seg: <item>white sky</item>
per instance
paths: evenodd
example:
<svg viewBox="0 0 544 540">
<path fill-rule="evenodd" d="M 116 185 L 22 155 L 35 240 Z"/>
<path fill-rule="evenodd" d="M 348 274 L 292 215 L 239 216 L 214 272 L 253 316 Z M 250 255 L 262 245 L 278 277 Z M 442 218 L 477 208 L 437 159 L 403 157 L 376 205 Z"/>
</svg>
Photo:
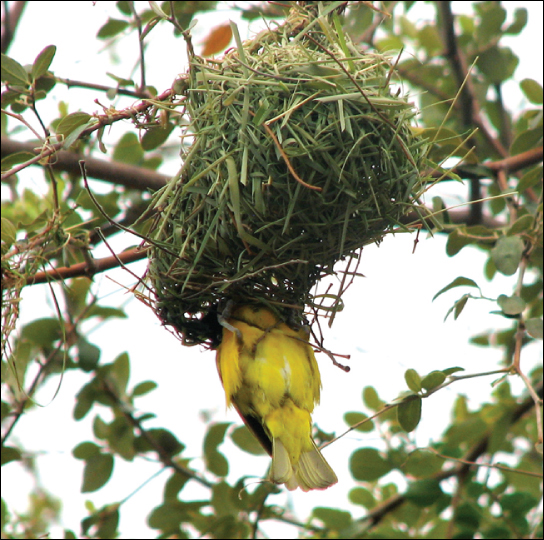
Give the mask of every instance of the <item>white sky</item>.
<svg viewBox="0 0 544 540">
<path fill-rule="evenodd" d="M 433 295 L 460 274 L 476 281 L 488 298 L 513 293 L 516 277 L 499 276 L 488 284 L 482 274 L 486 254 L 467 247 L 451 260 L 445 254 L 445 237 L 423 238 L 412 256 L 413 236 L 387 237 L 380 248 L 365 247 L 361 271 L 367 278 L 356 281 L 346 297 L 346 307 L 326 336 L 326 346 L 333 351 L 351 355 L 349 375 L 332 366 L 327 357 L 318 355 L 324 386 L 321 405 L 314 413 L 314 420 L 324 431 L 340 433 L 347 429 L 342 416 L 347 411 L 362 411 L 361 390 L 366 385 L 374 386 L 382 399 L 389 401 L 405 390 L 404 373 L 409 366 L 422 373 L 459 365 L 471 374 L 500 368 L 501 351 L 470 347 L 467 338 L 489 329 L 509 327 L 503 318 L 490 314 L 497 306 L 487 301 L 470 302 L 458 321 L 442 322 L 448 309 L 465 290 L 453 290 L 431 303 Z M 198 347 L 184 348 L 162 326 L 150 310 L 123 292 L 113 281 L 132 286 L 132 278 L 120 269 L 96 276 L 94 288 L 104 304 L 115 306 L 127 301 L 128 320 L 110 321 L 96 328 L 88 338 L 102 348 L 102 363 L 109 362 L 126 350 L 131 357 L 131 387 L 146 379 L 157 380 L 159 389 L 135 402 L 139 412 L 153 411 L 157 417 L 146 425 L 171 430 L 187 447 L 183 456 L 200 456 L 205 427 L 199 411 L 207 410 L 215 422 L 230 421 L 241 424 L 234 411 L 225 412 L 223 392 L 216 372 L 214 354 Z M 56 387 L 51 383 L 38 394 L 37 401 L 46 405 L 25 415 L 19 422 L 12 442 L 38 453 L 37 463 L 43 485 L 63 501 L 63 526 L 79 534 L 81 519 L 87 515 L 84 504 L 88 499 L 97 507 L 123 499 L 160 470 L 160 463 L 140 459 L 128 464 L 117 458 L 111 481 L 99 492 L 81 495 L 83 463 L 71 457 L 72 448 L 82 440 L 92 440 L 92 420 L 98 412 L 106 422 L 110 420 L 106 409 L 94 409 L 82 422 L 73 422 L 74 395 L 89 378 L 81 373 L 66 373 L 59 393 L 51 403 Z M 111 69 L 107 52 L 96 53 L 95 33 L 108 15 L 116 14 L 112 2 L 30 2 L 20 28 L 33 39 L 19 36 L 9 54 L 23 63 L 30 63 L 44 46 L 56 43 L 58 50 L 52 68 L 58 76 L 111 84 L 103 74 L 107 70 L 127 77 L 126 63 L 132 64 L 134 43 L 128 41 L 117 49 L 124 63 Z M 377 433 L 352 433 L 324 450 L 324 454 L 339 476 L 339 484 L 324 492 L 284 492 L 273 499 L 278 505 L 292 504 L 298 517 L 303 520 L 315 505 L 350 509 L 356 518 L 364 513 L 347 502 L 347 492 L 354 484 L 347 467 L 350 454 L 361 446 L 383 447 Z M 465 394 L 474 408 L 490 394 L 492 377 L 458 382 L 423 402 L 423 420 L 410 439 L 419 447 L 439 438 L 449 420 L 451 404 L 458 394 Z M 153 479 L 126 502 L 121 510 L 120 537 L 154 538 L 157 534 L 144 523 L 151 509 L 161 502 L 163 483 L 170 475 L 169 470 Z M 530 10 L 528 38 L 513 40 L 509 44 L 521 58 L 515 79 L 534 78 L 542 84 L 542 2 L 503 2 L 509 11 L 522 4 Z M 171 51 L 183 46 L 164 32 L 164 42 L 153 44 L 147 58 L 158 52 L 162 60 L 148 63 L 148 81 L 160 90 L 169 86 L 177 74 L 184 71 L 182 49 L 178 56 Z M 17 463 L 11 463 L 2 470 L 2 490 L 11 510 L 23 511 L 33 482 Z M 263 477 L 269 464 L 266 457 L 251 457 L 227 442 L 222 448 L 231 460 L 231 480 L 245 473 Z M 22 322 L 52 314 L 50 299 L 43 286 L 25 289 Z M 239 15 L 226 11 L 200 17 L 194 32 L 197 44 L 212 25 Z M 528 347 L 521 355 L 526 373 L 543 358 L 537 345 Z M 191 481 L 181 494 L 186 498 L 208 497 L 208 490 Z M 97 92 L 77 92 L 82 109 L 92 113 Z M 265 529 L 274 538 L 294 536 L 293 528 L 278 524 Z M 449 184 L 449 201 L 465 199 L 465 188 Z M 522 103 L 519 91 L 512 85 L 507 103 Z M 126 236 L 114 239 L 113 248 L 135 242 Z M 61 91 L 61 98 L 73 103 L 76 91 Z M 180 164 L 170 163 L 162 170 L 167 174 L 174 173 Z M 523 390 L 520 381 L 510 378 L 515 394 Z M 130 267 L 141 276 L 145 262 Z M 60 529 L 52 530 L 50 538 L 61 537 Z M 115 130 L 109 135 L 111 143 L 116 139 Z M 26 180 L 32 189 L 33 182 L 31 174 Z M 44 115 L 55 118 L 55 110 Z M 95 256 L 110 255 L 105 250 Z"/>
</svg>

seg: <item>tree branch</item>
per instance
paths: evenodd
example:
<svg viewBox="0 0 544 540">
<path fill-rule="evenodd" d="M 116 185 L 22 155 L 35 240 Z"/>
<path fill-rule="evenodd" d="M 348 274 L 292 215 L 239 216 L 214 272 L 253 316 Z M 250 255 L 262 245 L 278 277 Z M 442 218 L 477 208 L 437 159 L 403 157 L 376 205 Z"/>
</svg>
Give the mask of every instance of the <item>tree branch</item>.
<svg viewBox="0 0 544 540">
<path fill-rule="evenodd" d="M 395 495 L 371 511 L 352 525 L 349 530 L 349 536 L 344 537 L 357 538 L 367 534 L 383 520 L 386 516 L 405 502 L 406 502 L 406 493 Z M 485 453 L 489 443 L 492 434 L 488 432 L 482 438 L 462 459 L 462 461 L 452 468 L 438 473 L 429 478 L 439 482 L 451 477 L 463 475 L 467 473 L 481 455 Z M 515 410 L 510 421 L 510 425 L 514 424 L 536 405 L 532 397 L 527 397 Z M 542 397 L 543 387 L 542 380 L 536 390 L 540 397 Z"/>
<path fill-rule="evenodd" d="M 451 10 L 451 2 L 447 1 L 439 1 L 435 3 L 441 15 L 443 35 L 445 48 L 444 55 L 448 60 L 454 74 L 457 83 L 457 87 L 461 89 L 458 110 L 461 111 L 464 125 L 468 127 L 476 126 L 489 143 L 500 156 L 505 157 L 509 154 L 499 140 L 492 135 L 487 126 L 482 119 L 481 111 L 474 87 L 469 72 L 465 57 L 458 45 L 454 27 L 454 16 Z"/>
<path fill-rule="evenodd" d="M 91 158 L 85 158 L 86 167 L 88 174 L 92 178 L 143 191 L 148 189 L 157 190 L 163 187 L 170 179 L 169 177 L 151 170 L 122 163 Z M 79 176 L 80 168 L 79 161 L 83 158 L 76 153 L 64 150 L 60 150 L 55 153 L 55 158 L 50 161 L 50 165 L 54 170 L 70 172 Z M 37 143 L 15 141 L 2 135 L 1 140 L 1 158 L 20 152 L 27 152 L 43 156 Z"/>
<path fill-rule="evenodd" d="M 494 172 L 503 171 L 508 173 L 517 171 L 529 166 L 543 162 L 544 150 L 543 146 L 541 146 L 522 153 L 508 157 L 499 161 L 491 162 L 487 162 L 483 164 Z"/>
<path fill-rule="evenodd" d="M 66 85 L 69 88 L 75 87 L 102 91 L 104 92 L 115 91 L 117 95 L 121 95 L 143 99 L 152 97 L 147 90 L 130 90 L 126 88 L 116 88 L 109 86 L 83 81 L 74 80 L 55 76 L 56 81 Z"/>
<path fill-rule="evenodd" d="M 54 268 L 48 271 L 39 272 L 33 275 L 28 277 L 24 285 L 32 285 L 44 283 L 76 277 L 81 277 L 85 276 L 90 278 L 96 274 L 119 266 L 121 263 L 126 264 L 143 259 L 147 256 L 147 248 L 134 248 L 113 256 L 94 260 L 90 263 L 79 263 L 69 267 Z"/>
<path fill-rule="evenodd" d="M 171 455 L 143 428 L 140 421 L 129 411 L 107 380 L 103 379 L 102 382 L 103 388 L 121 411 L 125 417 L 156 452 L 160 461 L 164 466 L 172 469 L 185 478 L 192 478 L 207 488 L 212 488 L 213 484 L 192 471 L 175 462 Z"/>
<path fill-rule="evenodd" d="M 10 46 L 21 18 L 23 12 L 26 5 L 26 1 L 15 1 L 8 6 L 8 2 L 1 2 L 4 9 L 4 15 L 2 23 L 2 31 L 0 47 L 2 53 L 5 54 Z"/>
<path fill-rule="evenodd" d="M 156 102 L 166 101 L 174 95 L 172 89 L 168 89 L 158 96 L 153 99 L 153 103 L 149 103 L 148 100 L 143 100 L 139 103 L 131 107 L 118 111 L 108 112 L 107 114 L 95 115 L 97 122 L 80 133 L 78 139 L 82 139 L 97 131 L 105 126 L 110 125 L 121 120 L 129 120 L 144 112 Z M 53 144 L 45 143 L 37 156 L 3 173 L 1 177 L 3 181 L 23 169 L 59 152 L 64 148 L 65 142 L 61 141 Z"/>
</svg>

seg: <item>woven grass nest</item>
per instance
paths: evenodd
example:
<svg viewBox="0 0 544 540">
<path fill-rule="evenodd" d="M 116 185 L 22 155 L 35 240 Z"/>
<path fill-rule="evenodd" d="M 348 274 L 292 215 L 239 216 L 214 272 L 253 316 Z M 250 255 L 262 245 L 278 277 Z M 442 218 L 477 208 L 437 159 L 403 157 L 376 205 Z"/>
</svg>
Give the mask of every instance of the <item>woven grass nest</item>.
<svg viewBox="0 0 544 540">
<path fill-rule="evenodd" d="M 182 173 L 156 194 L 153 204 L 159 215 L 152 230 L 149 273 L 156 297 L 154 308 L 161 319 L 180 333 L 186 344 L 205 343 L 214 346 L 217 336 L 216 314 L 229 301 L 267 304 L 287 319 L 287 310 L 297 307 L 295 319 L 301 320 L 303 306 L 315 304 L 312 288 L 323 275 L 332 274 L 335 262 L 353 256 L 364 245 L 378 242 L 399 223 L 401 216 L 416 206 L 421 185 L 420 170 L 426 151 L 426 143 L 412 133 L 410 124 L 416 112 L 411 104 L 389 91 L 392 66 L 387 56 L 359 51 L 341 30 L 336 14 L 320 15 L 307 7 L 297 7 L 280 28 L 264 32 L 227 52 L 219 62 L 191 56 L 185 96 L 190 124 L 185 135 L 192 137 L 192 144 L 183 153 Z"/>
</svg>

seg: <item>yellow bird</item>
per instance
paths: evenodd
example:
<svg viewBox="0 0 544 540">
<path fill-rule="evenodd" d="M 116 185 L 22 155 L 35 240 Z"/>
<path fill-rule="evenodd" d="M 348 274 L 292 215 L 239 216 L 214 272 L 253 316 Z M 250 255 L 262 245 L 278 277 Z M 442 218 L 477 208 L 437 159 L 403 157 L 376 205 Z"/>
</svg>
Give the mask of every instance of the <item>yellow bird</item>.
<svg viewBox="0 0 544 540">
<path fill-rule="evenodd" d="M 277 484 L 285 484 L 290 491 L 299 487 L 304 491 L 327 488 L 338 481 L 336 475 L 324 458 L 311 437 L 312 420 L 311 415 L 315 404 L 319 402 L 321 382 L 318 366 L 304 329 L 295 330 L 279 320 L 273 312 L 264 307 L 242 306 L 235 309 L 227 319 L 222 321 L 222 340 L 217 350 L 217 367 L 225 391 L 227 406 L 234 405 L 243 420 L 272 458 L 270 480 Z"/>
</svg>

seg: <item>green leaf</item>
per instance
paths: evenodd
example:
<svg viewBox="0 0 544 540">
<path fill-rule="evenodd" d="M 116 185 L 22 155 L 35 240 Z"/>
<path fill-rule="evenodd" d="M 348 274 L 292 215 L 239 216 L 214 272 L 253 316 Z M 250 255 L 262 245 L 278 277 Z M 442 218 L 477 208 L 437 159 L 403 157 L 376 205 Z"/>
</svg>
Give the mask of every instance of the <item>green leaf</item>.
<svg viewBox="0 0 544 540">
<path fill-rule="evenodd" d="M 25 152 L 19 152 L 5 156 L 1 161 L 1 167 L 2 173 L 9 170 L 16 165 L 23 163 L 37 156 L 33 153 L 24 151 Z"/>
<path fill-rule="evenodd" d="M 240 510 L 240 500 L 236 495 L 236 488 L 233 488 L 224 481 L 220 481 L 213 485 L 212 501 L 211 501 L 215 511 L 215 515 L 218 517 L 230 516 L 231 517 L 238 515 Z M 221 537 L 231 538 L 233 536 L 227 535 L 221 535 Z"/>
<path fill-rule="evenodd" d="M 111 368 L 108 373 L 115 384 L 115 390 L 118 395 L 125 395 L 130 375 L 130 362 L 128 354 L 124 352 L 117 357 L 111 365 Z"/>
<path fill-rule="evenodd" d="M 408 475 L 418 478 L 426 478 L 434 475 L 440 472 L 444 463 L 444 459 L 430 451 L 425 449 L 417 449 L 410 453 L 402 468 L 403 472 Z"/>
<path fill-rule="evenodd" d="M 199 504 L 200 506 L 204 506 L 204 503 L 191 502 L 189 503 L 178 501 L 171 501 L 154 508 L 149 515 L 147 521 L 150 528 L 165 531 L 178 531 L 180 523 L 188 519 L 187 513 L 189 510 L 188 506 Z M 194 508 L 194 517 L 199 515 L 199 507 Z"/>
<path fill-rule="evenodd" d="M 77 459 L 83 460 L 87 460 L 94 456 L 99 454 L 101 450 L 101 447 L 92 442 L 86 441 L 76 446 L 72 451 L 72 455 Z"/>
<path fill-rule="evenodd" d="M 74 408 L 73 414 L 75 421 L 80 420 L 85 417 L 92 407 L 95 401 L 96 395 L 96 384 L 93 380 L 91 382 L 83 386 L 79 392 L 76 397 L 76 404 Z"/>
<path fill-rule="evenodd" d="M 432 198 L 432 207 L 434 215 L 434 218 L 439 225 L 442 226 L 446 223 L 450 223 L 449 215 L 446 209 L 446 205 L 441 197 L 436 196 Z"/>
<path fill-rule="evenodd" d="M 408 387 L 413 392 L 417 394 L 421 391 L 421 378 L 415 369 L 408 369 L 405 373 L 404 377 Z"/>
<path fill-rule="evenodd" d="M 204 454 L 207 466 L 210 471 L 216 475 L 223 477 L 227 475 L 229 469 L 228 462 L 222 454 L 216 450 L 218 446 L 223 443 L 226 431 L 231 424 L 229 423 L 218 423 L 216 424 L 212 424 L 208 430 L 204 442 Z"/>
<path fill-rule="evenodd" d="M 504 30 L 504 34 L 519 34 L 523 29 L 526 25 L 528 20 L 528 11 L 524 8 L 516 8 L 514 12 L 514 22 Z M 488 536 L 488 538 L 494 538 L 489 536 Z"/>
<path fill-rule="evenodd" d="M 1 421 L 4 421 L 12 412 L 12 408 L 9 404 L 2 400 L 1 405 Z"/>
<path fill-rule="evenodd" d="M 397 419 L 402 428 L 407 432 L 413 431 L 419 423 L 421 419 L 422 399 L 418 396 L 410 396 L 409 398 L 405 398 L 397 407 Z"/>
<path fill-rule="evenodd" d="M 429 57 L 431 56 L 436 52 L 442 49 L 443 44 L 437 29 L 435 25 L 425 25 L 418 33 L 419 42 Z"/>
<path fill-rule="evenodd" d="M 113 157 L 115 161 L 132 165 L 139 165 L 144 155 L 141 145 L 135 133 L 131 132 L 126 132 L 121 138 L 114 150 Z"/>
<path fill-rule="evenodd" d="M 466 502 L 467 503 L 462 503 L 455 509 L 454 520 L 457 526 L 459 526 L 462 530 L 474 532 L 477 531 L 480 524 L 481 516 L 481 512 L 476 505 Z"/>
<path fill-rule="evenodd" d="M 502 450 L 508 451 L 504 446 L 504 444 L 511 428 L 512 420 L 512 412 L 508 410 L 496 419 L 490 429 L 491 431 L 488 441 L 486 450 L 491 456 Z M 507 444 L 509 447 L 509 442 Z"/>
<path fill-rule="evenodd" d="M 224 423 L 220 423 L 212 424 L 209 428 L 204 441 L 204 452 L 205 454 L 210 451 L 216 450 L 217 447 L 224 442 L 226 431 L 231 424 L 231 423 L 226 422 Z"/>
<path fill-rule="evenodd" d="M 400 37 L 392 35 L 387 35 L 389 36 L 376 40 L 375 45 L 378 50 L 383 52 L 388 51 L 397 51 L 402 49 L 404 45 L 402 40 Z"/>
<path fill-rule="evenodd" d="M 99 415 L 96 415 L 93 421 L 93 432 L 96 438 L 102 440 L 107 440 L 110 433 L 110 425 L 103 420 Z"/>
<path fill-rule="evenodd" d="M 519 62 L 518 58 L 510 49 L 496 46 L 492 46 L 480 55 L 477 65 L 480 70 L 486 77 L 491 84 L 499 84 L 511 78 Z"/>
<path fill-rule="evenodd" d="M 157 16 L 161 18 L 162 19 L 166 19 L 169 17 L 168 16 L 159 6 L 156 1 L 152 1 L 150 2 L 149 3 L 151 8 Z"/>
<path fill-rule="evenodd" d="M 512 515 L 524 515 L 538 504 L 538 500 L 528 493 L 526 492 L 518 492 L 504 495 L 500 498 L 500 504 L 505 513 Z"/>
<path fill-rule="evenodd" d="M 513 142 L 510 149 L 510 155 L 516 155 L 533 149 L 542 144 L 543 132 L 542 124 L 534 128 L 525 130 L 518 135 Z"/>
<path fill-rule="evenodd" d="M 86 372 L 90 372 L 95 369 L 100 359 L 101 351 L 97 346 L 89 342 L 81 336 L 77 341 L 78 355 L 78 363 L 82 370 Z"/>
<path fill-rule="evenodd" d="M 500 295 L 497 300 L 497 302 L 503 313 L 507 315 L 518 315 L 524 311 L 526 304 L 524 300 L 518 296 L 514 295 L 512 296 Z"/>
<path fill-rule="evenodd" d="M 188 477 L 176 472 L 174 472 L 165 483 L 164 492 L 164 501 L 168 502 L 177 500 L 178 494 L 181 490 L 187 483 L 191 479 Z M 185 463 L 182 464 L 185 466 Z"/>
<path fill-rule="evenodd" d="M 469 415 L 467 419 L 452 425 L 448 428 L 446 435 L 446 440 L 449 446 L 457 446 L 463 443 L 470 444 L 480 439 L 483 433 L 487 432 L 488 427 L 482 419 L 478 418 L 474 418 Z M 464 414 L 467 414 L 465 405 L 460 401 L 455 405 L 464 409 Z"/>
<path fill-rule="evenodd" d="M 157 383 L 153 381 L 145 381 L 140 383 L 135 386 L 131 394 L 135 397 L 144 395 L 152 391 L 156 388 L 158 387 Z"/>
<path fill-rule="evenodd" d="M 150 419 L 156 418 L 156 415 L 153 413 L 145 413 L 143 414 L 138 416 L 138 420 L 142 423 Z"/>
<path fill-rule="evenodd" d="M 146 131 L 143 136 L 141 142 L 141 146 L 145 151 L 149 151 L 159 147 L 168 139 L 168 137 L 173 130 L 175 126 L 172 124 L 168 124 L 167 128 L 158 127 L 154 127 Z"/>
<path fill-rule="evenodd" d="M 2 445 L 1 452 L 1 458 L 0 456 L 1 465 L 3 466 L 8 463 L 14 461 L 18 461 L 22 460 L 22 455 L 20 450 L 14 447 Z"/>
<path fill-rule="evenodd" d="M 97 34 L 98 39 L 107 39 L 115 36 L 123 32 L 129 25 L 127 21 L 115 19 L 110 18 L 100 29 Z"/>
<path fill-rule="evenodd" d="M 11 221 L 6 218 L 2 217 L 1 220 L 1 240 L 5 245 L 7 249 L 15 242 L 17 233 L 17 229 L 16 228 Z"/>
<path fill-rule="evenodd" d="M 349 512 L 333 508 L 317 507 L 312 510 L 313 517 L 323 522 L 326 528 L 338 531 L 348 527 L 352 522 L 352 517 Z"/>
<path fill-rule="evenodd" d="M 50 91 L 56 86 L 56 80 L 51 74 L 47 73 L 34 82 L 35 92 L 35 99 L 37 100 L 45 98 Z"/>
<path fill-rule="evenodd" d="M 48 71 L 54 57 L 56 53 L 56 46 L 51 45 L 44 48 L 39 54 L 36 58 L 33 64 L 31 74 L 35 81 L 42 76 Z"/>
<path fill-rule="evenodd" d="M 515 274 L 518 268 L 525 246 L 523 240 L 516 236 L 506 236 L 500 238 L 491 252 L 491 257 L 498 271 L 507 276 Z"/>
<path fill-rule="evenodd" d="M 543 318 L 531 318 L 526 320 L 525 324 L 528 334 L 533 338 L 542 340 L 544 336 L 543 335 Z"/>
<path fill-rule="evenodd" d="M 479 287 L 476 282 L 471 279 L 464 277 L 460 276 L 455 279 L 449 284 L 436 293 L 432 300 L 433 301 L 439 296 L 445 292 L 456 287 L 463 286 L 475 287 L 481 292 Z"/>
<path fill-rule="evenodd" d="M 381 410 L 386 403 L 380 399 L 374 387 L 368 386 L 363 389 L 362 399 L 365 405 L 370 409 L 376 411 Z"/>
<path fill-rule="evenodd" d="M 368 416 L 362 413 L 358 412 L 348 412 L 344 414 L 344 420 L 348 426 L 353 426 L 368 419 Z M 372 421 L 366 421 L 356 428 L 355 429 L 356 431 L 365 432 L 369 432 L 374 429 L 374 425 Z"/>
<path fill-rule="evenodd" d="M 535 105 L 539 105 L 543 104 L 543 89 L 541 85 L 536 81 L 532 79 L 526 78 L 521 81 L 520 86 L 523 92 L 529 101 Z"/>
<path fill-rule="evenodd" d="M 355 451 L 350 458 L 350 469 L 351 473 L 356 480 L 363 481 L 372 481 L 377 480 L 392 470 L 392 465 L 382 457 L 376 449 L 370 448 L 363 448 Z"/>
<path fill-rule="evenodd" d="M 469 343 L 471 343 L 475 345 L 479 345 L 482 347 L 488 347 L 490 346 L 489 339 L 489 333 L 486 333 L 482 334 L 478 334 L 477 336 L 473 336 L 469 339 Z"/>
<path fill-rule="evenodd" d="M 248 453 L 254 455 L 263 455 L 266 453 L 263 448 L 258 442 L 256 438 L 252 435 L 248 428 L 245 425 L 237 427 L 232 433 L 231 438 L 233 441 L 239 448 Z"/>
<path fill-rule="evenodd" d="M 86 309 L 90 299 L 88 297 L 91 285 L 91 281 L 86 278 L 80 278 L 72 281 L 71 285 L 66 291 L 66 296 L 67 308 L 73 316 L 77 315 L 78 316 L 82 314 Z"/>
<path fill-rule="evenodd" d="M 107 72 L 106 75 L 111 78 L 117 83 L 119 87 L 134 87 L 135 85 L 134 81 L 132 80 L 117 76 L 115 74 Z"/>
<path fill-rule="evenodd" d="M 527 214 L 522 216 L 516 220 L 508 230 L 507 233 L 510 236 L 519 234 L 531 230 L 535 222 L 535 218 L 532 214 Z"/>
<path fill-rule="evenodd" d="M 442 373 L 446 376 L 452 375 L 453 373 L 461 371 L 464 371 L 464 368 L 458 367 L 451 367 L 453 368 L 449 368 L 442 370 Z"/>
<path fill-rule="evenodd" d="M 427 375 L 422 379 L 421 384 L 422 387 L 429 391 L 441 385 L 446 380 L 446 375 L 441 371 L 433 371 Z"/>
<path fill-rule="evenodd" d="M 88 309 L 86 313 L 85 319 L 92 317 L 97 317 L 102 320 L 114 317 L 121 318 L 127 318 L 126 314 L 123 309 L 106 306 L 100 306 L 95 304 Z"/>
<path fill-rule="evenodd" d="M 448 256 L 454 256 L 464 247 L 471 244 L 476 244 L 487 243 L 495 240 L 497 236 L 496 232 L 485 227 L 478 225 L 479 226 L 465 227 L 459 227 L 453 230 L 448 236 L 446 248 L 446 252 Z"/>
<path fill-rule="evenodd" d="M 496 182 L 494 182 L 488 186 L 488 197 L 494 197 L 490 200 L 488 202 L 491 213 L 495 216 L 503 212 L 506 207 L 506 202 L 504 197 L 502 196 L 503 194 L 502 190 Z"/>
<path fill-rule="evenodd" d="M 82 488 L 81 489 L 82 493 L 94 492 L 104 486 L 110 478 L 113 470 L 114 460 L 112 454 L 100 453 L 92 456 L 86 461 L 84 471 Z"/>
<path fill-rule="evenodd" d="M 66 150 L 70 149 L 73 144 L 79 139 L 84 131 L 90 127 L 96 125 L 97 119 L 91 118 L 88 122 L 77 127 L 64 139 L 63 145 L 62 149 Z"/>
<path fill-rule="evenodd" d="M 118 538 L 118 532 L 117 528 L 119 523 L 119 504 L 112 504 L 106 506 L 98 512 L 100 517 L 95 534 L 97 538 Z"/>
<path fill-rule="evenodd" d="M 89 536 L 88 532 L 91 527 L 96 527 L 91 536 L 98 538 L 118 538 L 118 533 L 117 528 L 119 520 L 119 509 L 120 503 L 106 505 L 96 511 L 95 508 L 89 500 L 86 503 L 88 510 L 93 512 L 91 516 L 84 518 L 81 522 L 82 533 L 85 537 Z M 69 536 L 65 536 L 65 538 L 72 538 Z"/>
<path fill-rule="evenodd" d="M 445 322 L 449 316 L 453 312 L 454 314 L 454 320 L 456 320 L 462 312 L 466 304 L 471 297 L 469 294 L 465 294 L 455 302 L 453 306 L 449 309 L 444 319 Z"/>
<path fill-rule="evenodd" d="M 205 460 L 207 468 L 210 472 L 220 477 L 226 477 L 229 472 L 229 464 L 226 458 L 220 452 L 215 450 L 211 450 L 205 454 Z"/>
<path fill-rule="evenodd" d="M 503 526 L 497 525 L 499 526 L 492 526 L 488 528 L 482 529 L 482 538 L 494 540 L 507 540 L 511 539 L 511 530 L 507 526 Z"/>
<path fill-rule="evenodd" d="M 417 36 L 418 30 L 416 24 L 408 19 L 408 18 L 404 16 L 398 17 L 398 21 L 400 25 L 401 34 L 409 37 L 414 40 Z M 362 11 L 364 10 L 359 10 Z"/>
<path fill-rule="evenodd" d="M 156 447 L 160 447 L 167 455 L 172 456 L 182 452 L 185 447 L 170 431 L 162 428 L 147 429 L 147 434 L 152 439 L 155 444 L 154 445 L 150 444 L 147 440 L 142 437 L 138 437 L 135 441 L 135 446 L 136 450 L 141 452 L 156 451 Z"/>
<path fill-rule="evenodd" d="M 482 3 L 474 7 L 478 14 L 480 19 L 478 28 L 477 29 L 477 38 L 484 43 L 486 43 L 500 36 L 502 32 L 502 26 L 506 19 L 506 10 L 499 5 L 491 2 L 487 3 Z"/>
<path fill-rule="evenodd" d="M 116 2 L 116 6 L 117 8 L 123 15 L 128 16 L 132 16 L 131 4 L 129 1 L 125 0 L 120 0 Z"/>
<path fill-rule="evenodd" d="M 135 439 L 134 429 L 131 423 L 123 416 L 119 416 L 110 423 L 107 435 L 107 439 L 109 444 L 109 449 L 119 455 L 127 461 L 131 461 L 134 459 L 135 453 L 134 443 Z"/>
<path fill-rule="evenodd" d="M 471 16 L 461 14 L 457 14 L 456 18 L 460 25 L 463 34 L 467 34 L 471 35 L 474 34 L 475 28 L 475 19 Z"/>
<path fill-rule="evenodd" d="M 50 318 L 41 318 L 33 321 L 24 326 L 21 334 L 23 338 L 39 346 L 44 347 L 52 346 L 58 340 L 63 338 L 63 331 L 58 319 Z"/>
<path fill-rule="evenodd" d="M 67 137 L 71 133 L 78 128 L 86 125 L 92 117 L 88 113 L 80 112 L 76 112 L 68 115 L 61 119 L 57 126 L 56 130 L 58 134 Z"/>
<path fill-rule="evenodd" d="M 523 193 L 525 190 L 538 184 L 542 181 L 543 175 L 543 166 L 538 166 L 524 174 L 520 180 L 516 188 L 519 193 Z"/>
<path fill-rule="evenodd" d="M 417 506 L 422 508 L 432 506 L 443 494 L 438 480 L 425 479 L 411 484 L 405 494 L 405 498 Z"/>
<path fill-rule="evenodd" d="M 356 487 L 351 489 L 349 493 L 349 500 L 354 504 L 370 509 L 376 506 L 376 500 L 371 491 L 365 488 L 360 487 Z"/>
<path fill-rule="evenodd" d="M 1 80 L 8 84 L 26 87 L 30 83 L 28 74 L 23 66 L 13 59 L 3 54 L 1 56 Z"/>
</svg>

